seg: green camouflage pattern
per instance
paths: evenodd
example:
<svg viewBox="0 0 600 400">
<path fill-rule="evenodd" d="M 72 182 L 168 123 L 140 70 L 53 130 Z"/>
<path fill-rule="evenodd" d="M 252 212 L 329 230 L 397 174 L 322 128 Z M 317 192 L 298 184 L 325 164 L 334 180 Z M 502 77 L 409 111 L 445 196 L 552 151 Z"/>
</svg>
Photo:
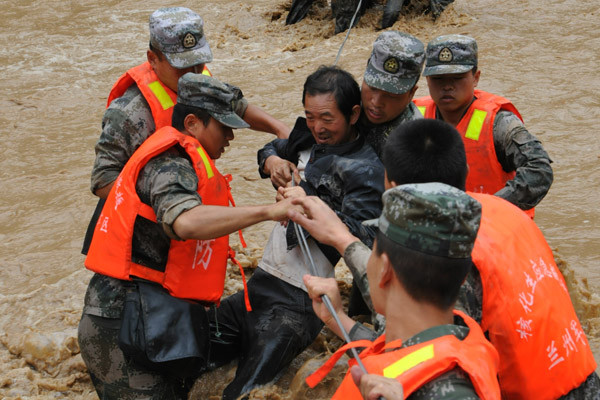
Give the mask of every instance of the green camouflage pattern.
<svg viewBox="0 0 600 400">
<path fill-rule="evenodd" d="M 440 36 L 429 42 L 426 49 L 426 63 L 423 76 L 464 73 L 469 71 L 478 65 L 478 52 L 476 40 L 468 36 L 456 34 Z"/>
<path fill-rule="evenodd" d="M 442 183 L 424 183 L 422 184 L 409 184 L 397 186 L 386 191 L 382 196 L 383 204 L 383 211 L 378 221 L 379 230 L 391 240 L 411 249 L 428 254 L 452 258 L 469 258 L 475 241 L 481 218 L 481 204 L 461 190 Z"/>
<path fill-rule="evenodd" d="M 156 129 L 150 108 L 136 84 L 132 85 L 122 96 L 114 100 L 105 112 L 102 121 L 102 131 L 99 139 L 95 147 L 96 156 L 91 176 L 91 188 L 92 192 L 114 182 L 128 160 L 134 152 Z M 234 108 L 237 115 L 243 116 L 248 105 L 247 100 L 242 97 L 235 100 Z"/>
<path fill-rule="evenodd" d="M 493 128 L 493 138 L 497 159 L 505 171 L 516 171 L 515 177 L 507 182 L 505 186 L 494 194 L 514 204 L 523 210 L 527 210 L 539 204 L 548 192 L 553 182 L 553 171 L 551 165 L 552 161 L 539 140 L 525 128 L 524 124 L 513 112 L 500 110 L 496 116 Z"/>
<path fill-rule="evenodd" d="M 163 53 L 172 67 L 180 69 L 189 68 L 197 65 L 211 62 L 213 58 L 211 50 L 204 33 L 204 25 L 203 20 L 199 15 L 187 8 L 183 7 L 165 7 L 157 10 L 151 15 L 149 20 L 150 40 L 151 45 Z"/>
<path fill-rule="evenodd" d="M 386 31 L 379 35 L 373 45 L 373 49 L 364 74 L 364 82 L 370 86 L 384 91 L 396 94 L 401 94 L 405 93 L 414 87 L 420 76 L 425 57 L 423 43 L 413 36 L 404 32 L 394 31 Z"/>
<path fill-rule="evenodd" d="M 235 103 L 243 97 L 242 91 L 235 86 L 223 83 L 215 78 L 201 74 L 197 74 L 189 72 L 182 76 L 178 82 L 178 92 L 177 103 L 183 104 L 199 108 L 207 112 L 214 118 L 223 124 L 234 129 L 241 128 L 247 128 L 250 126 L 234 112 Z"/>
<path fill-rule="evenodd" d="M 382 159 L 383 149 L 388 137 L 394 129 L 402 123 L 406 121 L 423 118 L 423 117 L 416 105 L 411 101 L 400 115 L 391 121 L 380 124 L 374 124 L 370 122 L 363 112 L 361 114 L 357 125 L 359 132 L 365 134 L 366 141 L 375 151 L 380 160 Z"/>
<path fill-rule="evenodd" d="M 99 274 L 94 274 L 88 286 L 84 301 L 83 313 L 78 333 L 78 338 L 82 355 L 100 397 L 126 399 L 140 398 L 159 399 L 185 399 L 190 388 L 187 381 L 172 379 L 146 369 L 128 360 L 118 346 L 118 334 L 121 323 L 121 317 L 127 291 L 132 289 L 130 283 Z M 157 216 L 157 223 L 141 218 L 136 221 L 133 235 L 132 261 L 149 266 L 165 264 L 171 239 L 178 239 L 172 227 L 174 222 L 180 214 L 201 204 L 201 199 L 197 192 L 198 179 L 191 162 L 176 149 L 172 148 L 150 160 L 142 169 L 136 184 L 136 189 L 141 201 L 152 206 Z"/>
</svg>

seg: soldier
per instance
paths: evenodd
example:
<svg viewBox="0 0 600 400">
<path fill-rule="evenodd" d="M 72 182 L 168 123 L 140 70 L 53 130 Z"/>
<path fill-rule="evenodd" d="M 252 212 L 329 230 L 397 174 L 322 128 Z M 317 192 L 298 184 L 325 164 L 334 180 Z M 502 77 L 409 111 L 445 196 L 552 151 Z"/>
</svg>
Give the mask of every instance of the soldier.
<svg viewBox="0 0 600 400">
<path fill-rule="evenodd" d="M 373 45 L 373 50 L 367 64 L 361 88 L 361 101 L 362 107 L 357 127 L 360 133 L 366 137 L 367 143 L 371 145 L 380 159 L 383 147 L 387 137 L 392 130 L 404 121 L 422 118 L 421 114 L 417 108 L 411 101 L 418 87 L 416 84 L 419 78 L 424 61 L 424 46 L 418 39 L 409 34 L 397 31 L 388 31 L 379 35 Z M 297 169 L 295 164 L 274 156 L 269 162 L 277 160 L 277 164 L 269 167 L 269 176 L 275 188 L 282 187 L 290 186 L 292 174 L 296 173 Z M 265 148 L 259 152 L 259 172 L 263 174 L 264 164 L 269 157 L 276 155 L 271 149 Z"/>
<path fill-rule="evenodd" d="M 500 356 L 499 380 L 503 396 L 510 398 L 527 399 L 531 398 L 568 400 L 593 398 L 600 390 L 600 380 L 594 371 L 596 364 L 574 309 L 562 276 L 554 260 L 552 252 L 536 224 L 516 207 L 497 196 L 471 193 L 482 205 L 482 221 L 472 255 L 474 265 L 461 288 L 457 306 L 478 322 Z M 410 182 L 442 182 L 464 190 L 467 169 L 465 152 L 460 134 L 450 125 L 440 120 L 422 119 L 402 124 L 388 139 L 384 153 L 384 165 L 386 169 L 386 188 Z M 366 302 L 373 310 L 366 270 L 367 260 L 371 252 L 368 247 L 353 237 L 330 211 L 315 198 L 298 199 L 309 219 L 291 211 L 290 217 L 303 226 L 318 240 L 333 246 L 342 254 Z M 344 325 L 353 340 L 366 339 L 374 340 L 377 334 L 349 318 L 339 306 L 337 310 Z M 374 319 L 374 324 L 380 333 L 385 323 L 379 316 Z M 335 280 L 328 285 L 336 286 Z"/>
<path fill-rule="evenodd" d="M 325 364 L 305 380 L 312 388 L 350 347 L 366 347 L 359 356 L 368 373 L 394 378 L 402 383 L 404 395 L 410 398 L 445 399 L 501 399 L 497 378 L 498 353 L 486 339 L 477 323 L 463 313 L 453 310 L 461 285 L 471 267 L 471 254 L 481 218 L 481 205 L 461 190 L 441 183 L 404 184 L 387 190 L 383 196 L 383 211 L 378 221 L 379 228 L 367 266 L 368 281 L 375 310 L 385 316 L 387 323 L 384 334 L 371 343 L 364 341 L 351 343 L 340 348 Z M 320 297 L 327 293 L 340 308 L 339 291 L 321 285 L 321 281 L 307 275 L 305 281 L 317 315 L 330 326 L 335 324 Z M 342 400 L 363 399 L 349 371 L 332 398 Z M 356 365 L 356 360 L 351 360 L 349 365 Z"/>
<path fill-rule="evenodd" d="M 231 196 L 227 179 L 216 168 L 213 160 L 218 159 L 234 137 L 232 129 L 247 128 L 247 124 L 234 111 L 233 106 L 243 98 L 239 89 L 204 75 L 188 73 L 179 78 L 177 103 L 174 107 L 172 125 L 163 127 L 147 139 L 134 153 L 124 167 L 111 191 L 95 228 L 85 266 L 95 272 L 89 283 L 78 333 L 79 347 L 100 399 L 185 399 L 195 377 L 200 374 L 208 355 L 209 327 L 205 308 L 218 302 L 223 291 L 227 259 L 233 254 L 228 245 L 228 234 L 264 220 L 282 220 L 289 206 L 289 200 L 266 206 L 228 207 Z M 138 334 L 138 326 L 143 326 L 143 334 Z"/>
<path fill-rule="evenodd" d="M 508 99 L 476 89 L 481 72 L 478 68 L 477 44 L 473 38 L 462 35 L 444 35 L 436 38 L 428 43 L 426 53 L 426 66 L 423 74 L 427 79 L 430 96 L 416 99 L 415 102 L 425 117 L 440 119 L 452 124 L 461 134 L 465 145 L 469 167 L 466 189 L 473 192 L 494 194 L 509 201 L 528 213 L 533 219 L 535 206 L 542 200 L 547 193 L 553 181 L 553 172 L 550 165 L 551 160 L 538 139 L 527 131 L 519 113 Z"/>
<path fill-rule="evenodd" d="M 149 18 L 150 41 L 146 62 L 127 71 L 114 85 L 109 96 L 105 113 L 102 120 L 102 132 L 95 148 L 96 156 L 91 176 L 91 190 L 100 200 L 88 229 L 84 243 L 83 253 L 86 254 L 92 232 L 103 203 L 120 171 L 136 149 L 156 130 L 171 124 L 171 117 L 177 96 L 177 83 L 179 78 L 189 71 L 211 75 L 205 64 L 212 61 L 213 56 L 205 35 L 203 20 L 198 14 L 184 7 L 171 7 L 157 9 Z M 284 124 L 257 107 L 250 104 L 242 96 L 235 106 L 236 113 L 248 123 L 251 129 L 263 130 L 284 138 L 288 136 L 290 129 Z"/>
<path fill-rule="evenodd" d="M 425 58 L 423 44 L 415 37 L 407 33 L 396 31 L 386 31 L 379 35 L 373 45 L 373 49 L 365 71 L 361 88 L 362 112 L 359 121 L 359 129 L 366 135 L 367 141 L 373 147 L 380 158 L 382 153 L 385 141 L 394 128 L 405 121 L 421 118 L 421 114 L 411 101 L 418 87 L 417 83 L 419 79 Z"/>
</svg>

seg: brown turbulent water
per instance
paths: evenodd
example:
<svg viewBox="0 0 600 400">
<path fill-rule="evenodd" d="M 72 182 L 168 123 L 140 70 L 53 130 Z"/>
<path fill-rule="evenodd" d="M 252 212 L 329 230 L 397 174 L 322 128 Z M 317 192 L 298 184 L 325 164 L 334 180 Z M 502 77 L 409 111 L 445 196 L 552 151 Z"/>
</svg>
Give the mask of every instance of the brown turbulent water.
<svg viewBox="0 0 600 400">
<path fill-rule="evenodd" d="M 83 267 L 83 257 L 79 252 L 84 231 L 96 201 L 89 191 L 89 177 L 106 97 L 114 80 L 126 69 L 143 61 L 148 40 L 147 20 L 150 13 L 165 4 L 159 1 L 21 0 L 17 2 L 2 0 L 0 22 L 0 131 L 2 142 L 0 149 L 0 398 L 96 398 L 78 351 L 76 331 L 89 274 Z M 476 37 L 480 47 L 481 88 L 510 97 L 523 115 L 529 129 L 541 139 L 554 161 L 555 183 L 537 210 L 536 220 L 555 251 L 570 288 L 576 308 L 597 357 L 600 353 L 600 263 L 599 238 L 600 142 L 595 138 L 600 112 L 600 80 L 597 73 L 600 46 L 599 1 L 517 0 L 457 0 L 435 24 L 427 17 L 401 18 L 392 28 L 412 33 L 425 42 L 438 34 L 461 33 Z M 241 87 L 247 98 L 291 126 L 301 111 L 301 89 L 304 78 L 321 64 L 333 63 L 345 34 L 333 35 L 333 21 L 325 0 L 315 6 L 305 21 L 287 28 L 284 22 L 291 0 L 215 1 L 176 3 L 194 9 L 204 17 L 207 35 L 216 58 L 209 67 L 218 78 Z M 234 174 L 233 190 L 239 205 L 273 201 L 272 187 L 258 178 L 254 152 L 271 139 L 271 135 L 245 130 L 238 133 L 236 141 L 218 164 L 221 171 Z M 319 362 L 305 366 L 294 380 L 295 371 L 310 357 L 336 345 L 336 341 L 323 335 L 283 376 L 277 385 L 256 392 L 253 398 L 326 398 L 336 379 L 308 393 L 300 376 Z M 357 29 L 353 29 L 338 63 L 361 79 L 382 12 L 381 4 L 363 17 Z M 245 230 L 249 247 L 241 257 L 246 265 L 255 265 L 272 224 L 265 223 Z M 231 377 L 232 368 L 225 368 L 198 382 L 191 397 L 202 399 L 217 395 Z M 241 289 L 239 275 L 231 273 L 227 285 L 228 293 Z M 423 78 L 417 95 L 426 95 L 426 84 Z M 349 279 L 341 267 L 340 280 Z"/>
</svg>

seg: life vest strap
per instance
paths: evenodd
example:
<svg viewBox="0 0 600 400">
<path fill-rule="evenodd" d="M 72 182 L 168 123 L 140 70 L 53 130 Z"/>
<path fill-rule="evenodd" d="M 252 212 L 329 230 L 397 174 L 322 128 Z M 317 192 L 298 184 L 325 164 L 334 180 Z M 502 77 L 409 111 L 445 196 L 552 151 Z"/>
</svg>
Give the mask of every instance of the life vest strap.
<svg viewBox="0 0 600 400">
<path fill-rule="evenodd" d="M 347 350 L 352 348 L 363 347 L 367 347 L 372 346 L 373 342 L 366 340 L 358 340 L 347 344 L 341 347 L 320 367 L 314 372 L 305 379 L 305 381 L 310 388 L 314 388 L 319 382 L 321 382 Z"/>
<path fill-rule="evenodd" d="M 253 311 L 252 310 L 251 305 L 249 299 L 247 284 L 244 271 L 242 266 L 240 262 L 235 258 L 235 251 L 230 247 L 228 252 L 228 256 L 232 261 L 234 263 L 238 266 L 241 274 L 244 290 L 244 298 L 246 309 L 249 312 Z M 240 230 L 240 234 L 241 236 L 241 232 Z"/>
</svg>

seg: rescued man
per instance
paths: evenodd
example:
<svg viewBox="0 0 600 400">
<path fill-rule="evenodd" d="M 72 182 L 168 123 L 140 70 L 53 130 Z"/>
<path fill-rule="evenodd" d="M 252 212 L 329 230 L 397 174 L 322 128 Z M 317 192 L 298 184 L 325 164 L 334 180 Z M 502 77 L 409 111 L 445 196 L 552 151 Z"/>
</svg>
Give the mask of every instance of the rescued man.
<svg viewBox="0 0 600 400">
<path fill-rule="evenodd" d="M 187 8 L 181 7 L 158 8 L 149 18 L 149 29 L 150 35 L 149 48 L 146 53 L 147 61 L 127 71 L 114 85 L 108 97 L 107 107 L 102 120 L 102 132 L 95 147 L 96 157 L 91 176 L 91 191 L 100 199 L 84 240 L 83 254 L 86 254 L 95 224 L 105 199 L 121 170 L 136 149 L 154 132 L 164 126 L 170 125 L 173 108 L 177 98 L 177 83 L 179 78 L 188 72 L 202 73 L 211 76 L 206 64 L 212 61 L 213 56 L 205 34 L 203 20 L 198 14 Z M 235 112 L 246 121 L 251 129 L 267 131 L 283 138 L 288 136 L 290 130 L 285 124 L 271 116 L 258 107 L 248 103 L 244 97 L 235 104 Z"/>
<path fill-rule="evenodd" d="M 143 365 L 134 356 L 125 356 L 119 334 L 122 329 L 124 307 L 132 292 L 145 308 L 147 299 L 143 295 L 153 282 L 160 284 L 159 294 L 184 299 L 201 304 L 190 318 L 194 321 L 206 321 L 202 326 L 191 326 L 194 334 L 178 339 L 183 333 L 177 327 L 167 338 L 167 344 L 180 340 L 185 348 L 208 340 L 209 330 L 205 306 L 218 303 L 223 291 L 227 260 L 231 253 L 228 243 L 228 234 L 265 220 L 282 220 L 289 206 L 289 199 L 270 205 L 238 207 L 228 207 L 231 197 L 227 178 L 219 173 L 214 163 L 234 138 L 233 129 L 249 127 L 234 111 L 233 105 L 240 101 L 242 94 L 238 88 L 201 74 L 188 73 L 179 78 L 177 103 L 174 107 L 172 125 L 161 128 L 141 145 L 127 162 L 112 188 L 95 229 L 85 266 L 95 272 L 89 283 L 78 333 L 81 352 L 99 397 L 103 399 L 185 399 L 198 370 L 158 372 L 155 364 Z M 144 326 L 145 335 L 154 330 L 169 330 L 169 326 Z M 148 348 L 160 355 L 164 347 L 148 342 Z M 208 348 L 199 346 L 192 351 L 203 351 Z M 209 354 L 195 354 L 207 360 Z M 148 312 L 149 317 L 157 316 Z"/>
<path fill-rule="evenodd" d="M 358 355 L 368 373 L 398 380 L 402 384 L 404 395 L 410 399 L 501 399 L 497 378 L 498 353 L 485 337 L 478 324 L 464 313 L 453 310 L 461 285 L 471 268 L 471 254 L 481 218 L 481 204 L 466 193 L 449 185 L 436 182 L 400 185 L 389 189 L 383 195 L 383 210 L 378 222 L 379 229 L 366 268 L 371 296 L 375 310 L 386 317 L 386 331 L 372 342 L 365 340 L 344 345 L 320 368 L 305 380 L 313 388 L 329 371 L 340 357 L 351 347 L 366 348 Z M 306 274 L 305 281 L 316 313 L 331 328 L 339 328 L 322 301 L 321 295 L 328 295 L 337 309 L 341 309 L 341 299 L 336 286 Z M 349 370 L 332 398 L 339 400 L 364 399 Z M 350 365 L 357 365 L 356 360 L 351 360 Z"/>
<path fill-rule="evenodd" d="M 360 89 L 351 74 L 337 67 L 321 66 L 305 80 L 302 97 L 306 118 L 299 118 L 288 139 L 276 139 L 267 145 L 275 149 L 278 156 L 295 163 L 303 174 L 302 178 L 295 181 L 296 187 L 280 188 L 279 198 L 310 195 L 318 196 L 337 214 L 352 233 L 366 243 L 372 243 L 375 228 L 362 226 L 361 222 L 379 215 L 381 211 L 381 195 L 383 191 L 383 166 L 373 150 L 355 126 L 360 113 Z M 258 386 L 270 383 L 299 354 L 312 343 L 322 328 L 322 323 L 314 313 L 301 277 L 311 269 L 299 246 L 293 223 L 286 226 L 276 224 L 264 249 L 263 256 L 247 286 L 247 290 L 252 306 L 252 312 L 247 312 L 244 306 L 244 292 L 239 292 L 223 300 L 214 315 L 210 315 L 212 332 L 211 355 L 215 367 L 238 358 L 236 376 L 223 392 L 223 399 L 236 399 Z M 341 255 L 334 250 L 309 238 L 307 242 L 319 273 L 323 276 L 334 276 L 334 267 Z"/>
<path fill-rule="evenodd" d="M 482 204 L 482 221 L 472 255 L 474 265 L 461 289 L 457 306 L 478 322 L 500 355 L 499 381 L 503 397 L 514 399 L 591 399 L 600 392 L 600 380 L 595 372 L 596 364 L 585 335 L 578 320 L 563 278 L 555 263 L 552 252 L 541 232 L 532 220 L 508 202 L 493 195 L 469 193 Z M 412 182 L 442 182 L 464 190 L 467 167 L 464 147 L 459 133 L 450 125 L 440 120 L 424 119 L 403 124 L 391 134 L 386 144 L 383 159 L 386 170 L 386 188 Z M 371 250 L 348 232 L 327 207 L 314 198 L 296 199 L 311 219 L 292 211 L 288 215 L 312 234 L 315 239 L 334 247 L 342 254 L 366 302 L 373 309 L 366 277 L 366 266 Z M 340 315 L 353 340 L 377 337 L 375 333 L 350 319 L 340 307 Z M 380 315 L 373 320 L 380 333 L 384 324 Z"/>
<path fill-rule="evenodd" d="M 379 35 L 373 45 L 373 49 L 367 64 L 361 87 L 361 99 L 362 109 L 357 125 L 358 129 L 380 158 L 385 141 L 390 132 L 402 122 L 423 117 L 417 107 L 411 101 L 417 88 L 416 84 L 419 79 L 425 57 L 423 44 L 415 37 L 407 33 L 396 31 L 386 31 Z M 290 185 L 292 176 L 297 169 L 295 163 L 278 157 L 272 147 L 266 147 L 260 151 L 258 155 L 260 166 L 259 170 L 267 172 L 273 184 L 277 188 L 281 186 L 285 187 Z"/>
<path fill-rule="evenodd" d="M 427 80 L 430 96 L 413 100 L 426 118 L 434 118 L 446 121 L 455 127 L 460 133 L 465 146 L 469 168 L 466 184 L 466 189 L 473 192 L 494 194 L 516 205 L 533 217 L 534 208 L 546 195 L 553 181 L 553 173 L 550 159 L 539 140 L 525 128 L 520 114 L 511 102 L 505 98 L 480 90 L 475 89 L 478 84 L 481 72 L 478 68 L 478 51 L 476 41 L 471 37 L 453 34 L 437 37 L 428 43 L 426 51 L 426 64 L 423 74 Z"/>
</svg>

